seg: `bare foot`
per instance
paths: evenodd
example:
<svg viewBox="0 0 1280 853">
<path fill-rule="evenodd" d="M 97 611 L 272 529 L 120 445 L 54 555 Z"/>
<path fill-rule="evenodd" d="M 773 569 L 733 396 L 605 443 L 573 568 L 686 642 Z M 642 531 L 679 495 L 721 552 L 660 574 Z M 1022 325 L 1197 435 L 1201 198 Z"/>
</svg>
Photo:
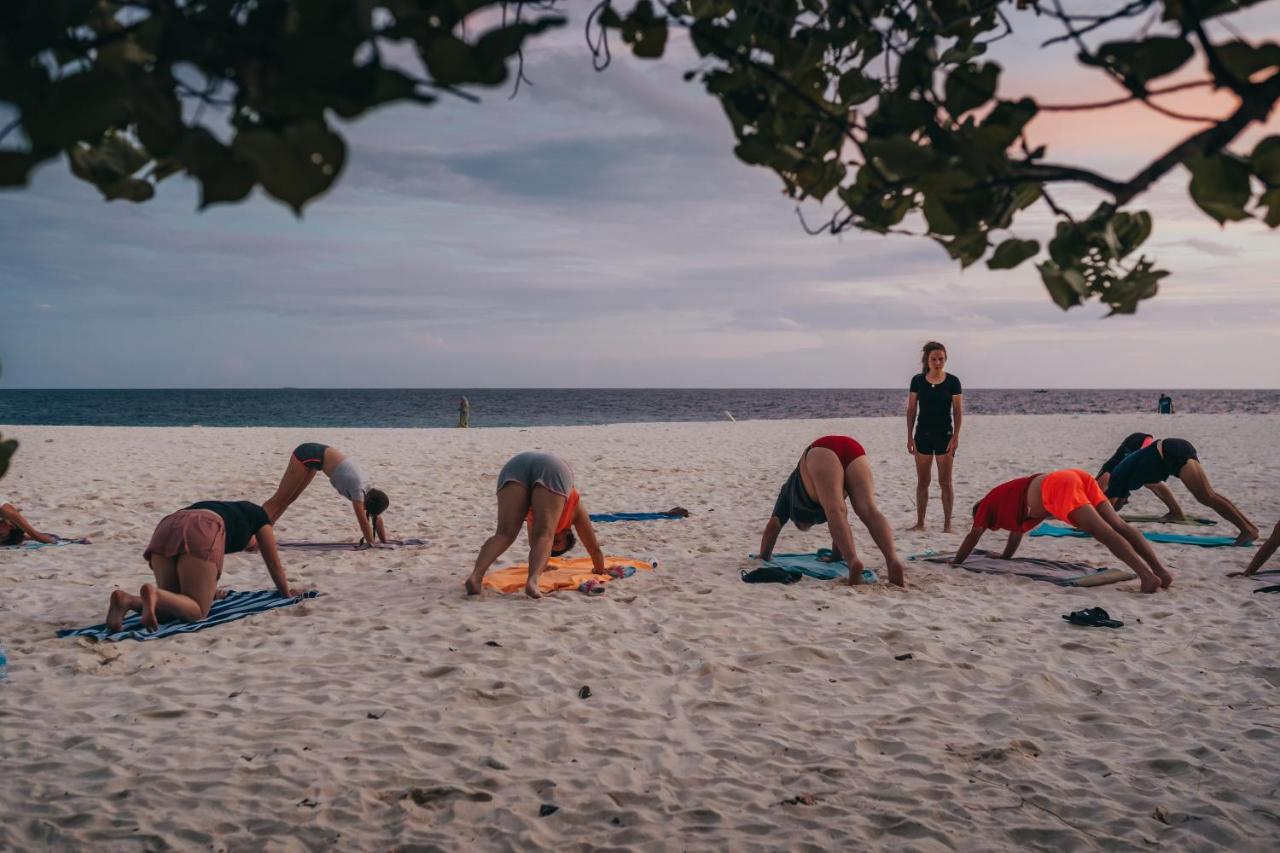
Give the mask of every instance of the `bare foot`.
<svg viewBox="0 0 1280 853">
<path fill-rule="evenodd" d="M 109 632 L 114 633 L 121 631 L 124 617 L 131 611 L 130 602 L 131 596 L 122 590 L 117 589 L 111 593 L 109 607 L 105 622 Z"/>
<path fill-rule="evenodd" d="M 926 529 L 923 522 L 917 522 L 914 526 L 905 528 L 906 531 L 911 532 L 918 532 L 923 531 Z"/>
<path fill-rule="evenodd" d="M 141 619 L 143 627 L 154 632 L 159 626 L 156 610 L 158 595 L 156 587 L 148 582 L 141 587 L 139 596 L 142 604 Z"/>
<path fill-rule="evenodd" d="M 852 586 L 855 585 L 861 585 L 864 583 L 863 576 L 864 564 L 858 559 L 849 562 L 849 567 L 848 584 Z"/>
<path fill-rule="evenodd" d="M 1141 582 L 1140 591 L 1145 594 L 1149 594 L 1154 593 L 1160 590 L 1161 586 L 1160 580 L 1153 574 L 1141 577 Z"/>
<path fill-rule="evenodd" d="M 1170 587 L 1173 581 L 1172 575 L 1167 570 L 1161 569 L 1156 569 L 1155 572 L 1160 581 L 1160 585 L 1162 589 L 1166 589 Z"/>
<path fill-rule="evenodd" d="M 525 586 L 525 592 L 527 596 L 533 599 L 539 599 L 543 597 L 536 581 L 529 580 Z"/>
<path fill-rule="evenodd" d="M 949 522 L 944 523 L 943 532 L 945 533 L 949 533 L 953 532 L 953 525 Z"/>
<path fill-rule="evenodd" d="M 464 586 L 467 596 L 480 596 L 483 590 L 482 581 L 478 581 L 473 575 L 465 581 Z"/>
<path fill-rule="evenodd" d="M 887 564 L 889 579 L 891 583 L 902 588 L 906 588 L 905 577 L 905 564 L 900 560 L 895 560 Z"/>
<path fill-rule="evenodd" d="M 1186 515 L 1181 515 L 1170 512 L 1159 518 L 1163 522 L 1176 523 L 1188 521 Z"/>
<path fill-rule="evenodd" d="M 1235 545 L 1246 545 L 1251 543 L 1257 539 L 1260 533 L 1256 526 L 1251 525 L 1242 531 L 1235 540 Z"/>
</svg>

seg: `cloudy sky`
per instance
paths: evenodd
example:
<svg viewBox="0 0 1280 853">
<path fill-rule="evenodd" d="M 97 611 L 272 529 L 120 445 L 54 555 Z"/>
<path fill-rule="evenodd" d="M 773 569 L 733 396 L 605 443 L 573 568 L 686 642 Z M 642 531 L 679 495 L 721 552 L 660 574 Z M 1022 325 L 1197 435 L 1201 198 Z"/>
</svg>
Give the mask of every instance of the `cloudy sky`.
<svg viewBox="0 0 1280 853">
<path fill-rule="evenodd" d="M 655 64 L 618 57 L 606 73 L 594 74 L 581 34 L 582 4 L 572 4 L 570 26 L 530 47 L 525 67 L 534 84 L 509 101 L 506 91 L 486 92 L 482 102 L 384 109 L 346 128 L 351 148 L 346 174 L 301 220 L 266 198 L 196 214 L 197 186 L 173 177 L 148 205 L 106 204 L 59 163 L 42 168 L 29 191 L 0 194 L 0 354 L 3 387 L 395 387 L 778 386 L 891 387 L 905 384 L 925 339 L 945 341 L 954 371 L 973 387 L 1276 387 L 1280 382 L 1280 234 L 1253 222 L 1221 229 L 1189 204 L 1186 172 L 1174 172 L 1142 200 L 1157 222 L 1147 247 L 1173 275 L 1135 317 L 1104 319 L 1097 305 L 1064 313 L 1051 304 L 1031 263 L 1011 272 L 961 271 L 933 242 L 905 237 L 808 237 L 774 175 L 736 162 L 731 132 L 716 103 L 680 74 L 697 63 L 678 37 L 671 58 Z M 1079 161 L 1125 178 L 1193 127 L 1129 109 L 1039 118 L 1031 131 L 1057 162 Z M 1000 43 L 1004 95 L 1063 102 L 1115 93 L 1097 75 L 1079 70 L 1068 47 L 1040 49 L 1043 24 L 1023 15 L 1016 38 Z M 1255 35 L 1280 32 L 1280 9 L 1264 4 L 1237 24 Z M 1040 212 L 1018 225 L 1019 236 L 1044 238 L 1052 221 Z M 1085 190 L 1057 193 L 1085 212 L 1099 200 Z M 1218 115 L 1224 103 L 1202 95 L 1180 104 Z M 1280 129 L 1277 115 L 1267 129 L 1249 133 L 1250 142 Z"/>
</svg>

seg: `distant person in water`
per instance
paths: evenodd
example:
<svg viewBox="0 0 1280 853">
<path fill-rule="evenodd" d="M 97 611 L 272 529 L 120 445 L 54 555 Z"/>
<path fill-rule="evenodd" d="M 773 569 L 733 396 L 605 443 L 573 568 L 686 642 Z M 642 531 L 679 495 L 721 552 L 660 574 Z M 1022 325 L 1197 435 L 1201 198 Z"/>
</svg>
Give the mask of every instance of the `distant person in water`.
<svg viewBox="0 0 1280 853">
<path fill-rule="evenodd" d="M 1280 544 L 1280 521 L 1278 521 L 1268 539 L 1259 549 L 1251 561 L 1247 569 L 1243 572 L 1243 576 L 1250 576 L 1258 572 L 1267 561 L 1276 551 Z"/>
<path fill-rule="evenodd" d="M 287 464 L 286 471 L 274 495 L 262 505 L 273 525 L 309 485 L 317 472 L 323 471 L 337 492 L 351 502 L 361 533 L 361 543 L 375 544 L 375 534 L 378 541 L 385 543 L 387 538 L 382 515 L 389 505 L 389 499 L 383 491 L 371 487 L 365 477 L 352 461 L 335 448 L 319 443 L 304 443 L 294 449 Z"/>
<path fill-rule="evenodd" d="M 944 518 L 944 532 L 951 532 L 954 497 L 952 473 L 955 454 L 958 446 L 963 413 L 962 388 L 959 378 L 946 372 L 947 351 L 941 343 L 930 341 L 924 345 L 921 359 L 922 371 L 911 378 L 907 404 L 907 449 L 914 457 L 917 475 L 917 522 L 911 530 L 924 530 L 932 466 L 937 467 Z"/>
<path fill-rule="evenodd" d="M 1173 414 L 1173 403 L 1172 398 L 1163 393 L 1159 396 L 1158 407 L 1158 414 Z"/>
<path fill-rule="evenodd" d="M 50 544 L 57 541 L 57 537 L 37 531 L 25 518 L 13 504 L 4 502 L 0 504 L 0 546 L 16 546 L 22 544 L 24 540 L 28 538 L 43 544 Z"/>
<path fill-rule="evenodd" d="M 1207 473 L 1199 461 L 1196 448 L 1188 441 L 1176 438 L 1166 438 L 1153 441 L 1145 447 L 1128 455 L 1113 468 L 1106 483 L 1105 493 L 1117 510 L 1126 505 L 1132 492 L 1144 486 L 1161 484 L 1171 476 L 1177 476 L 1200 503 L 1211 508 L 1239 529 L 1236 544 L 1246 544 L 1258 538 L 1259 531 L 1229 499 L 1215 491 L 1210 483 Z"/>
<path fill-rule="evenodd" d="M 458 419 L 457 428 L 469 428 L 470 403 L 467 397 L 464 396 L 460 398 L 459 405 Z"/>
<path fill-rule="evenodd" d="M 113 633 L 121 630 L 124 618 L 132 611 L 140 612 L 143 626 L 153 631 L 164 621 L 194 622 L 206 618 L 215 597 L 225 554 L 243 551 L 254 542 L 280 595 L 293 598 L 304 591 L 290 586 L 278 554 L 273 528 L 263 507 L 247 501 L 200 501 L 163 518 L 157 526 L 143 555 L 151 567 L 156 582 L 143 584 L 137 596 L 118 589 L 111 593 L 105 625 Z"/>
<path fill-rule="evenodd" d="M 973 525 L 952 561 L 955 566 L 964 563 L 987 529 L 1008 530 L 1010 535 L 1001 558 L 1012 559 L 1026 533 L 1048 517 L 1052 516 L 1090 534 L 1138 574 L 1143 593 L 1152 593 L 1171 585 L 1173 579 L 1142 535 L 1121 519 L 1091 475 L 1079 469 L 1064 469 L 1045 474 L 1037 474 L 1009 481 L 993 489 L 973 507 Z"/>
<path fill-rule="evenodd" d="M 485 541 L 478 555 L 473 571 L 465 583 L 467 595 L 481 595 L 485 573 L 517 538 L 522 523 L 527 525 L 529 539 L 528 574 L 525 591 L 530 598 L 540 598 L 539 579 L 551 556 L 559 556 L 572 549 L 576 542 L 573 531 L 576 531 L 593 563 L 593 573 L 606 573 L 604 558 L 587 511 L 574 484 L 573 472 L 566 462 L 553 454 L 537 452 L 524 452 L 513 457 L 502 467 L 497 480 L 497 531 Z"/>
<path fill-rule="evenodd" d="M 863 446 L 851 437 L 832 435 L 820 438 L 807 447 L 794 470 L 782 487 L 763 533 L 759 553 L 761 559 L 770 560 L 781 528 L 791 521 L 802 531 L 807 531 L 815 524 L 829 524 L 833 556 L 849 564 L 849 585 L 862 584 L 863 564 L 857 554 L 845 504 L 847 498 L 884 557 L 890 581 L 899 586 L 905 586 L 905 566 L 896 552 L 890 525 L 876 504 L 871 467 Z"/>
<path fill-rule="evenodd" d="M 1125 438 L 1112 455 L 1104 463 L 1097 476 L 1099 487 L 1105 492 L 1108 488 L 1112 472 L 1126 457 L 1151 445 L 1155 438 L 1149 434 L 1139 432 L 1131 434 Z M 1163 483 L 1151 483 L 1144 486 L 1164 503 L 1168 511 L 1162 519 L 1168 521 L 1183 521 L 1187 519 L 1171 489 Z"/>
</svg>

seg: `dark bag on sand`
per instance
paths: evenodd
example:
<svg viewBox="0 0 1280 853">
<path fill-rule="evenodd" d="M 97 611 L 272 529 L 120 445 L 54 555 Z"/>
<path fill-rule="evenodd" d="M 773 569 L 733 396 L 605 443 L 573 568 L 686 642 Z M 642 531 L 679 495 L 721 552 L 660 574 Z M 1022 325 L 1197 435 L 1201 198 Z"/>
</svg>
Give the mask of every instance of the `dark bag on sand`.
<svg viewBox="0 0 1280 853">
<path fill-rule="evenodd" d="M 797 582 L 802 578 L 803 574 L 772 566 L 763 566 L 748 572 L 744 571 L 740 573 L 743 581 L 747 583 L 779 583 L 788 584 Z"/>
</svg>

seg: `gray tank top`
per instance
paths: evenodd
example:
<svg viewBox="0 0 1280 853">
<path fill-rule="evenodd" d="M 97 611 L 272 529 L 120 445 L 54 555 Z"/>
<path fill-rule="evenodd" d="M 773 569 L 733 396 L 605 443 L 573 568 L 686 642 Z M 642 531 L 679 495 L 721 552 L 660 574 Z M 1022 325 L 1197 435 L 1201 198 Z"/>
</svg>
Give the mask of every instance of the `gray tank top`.
<svg viewBox="0 0 1280 853">
<path fill-rule="evenodd" d="M 347 458 L 337 465 L 330 475 L 330 482 L 338 493 L 349 500 L 362 503 L 370 487 L 362 474 L 351 459 Z"/>
</svg>

